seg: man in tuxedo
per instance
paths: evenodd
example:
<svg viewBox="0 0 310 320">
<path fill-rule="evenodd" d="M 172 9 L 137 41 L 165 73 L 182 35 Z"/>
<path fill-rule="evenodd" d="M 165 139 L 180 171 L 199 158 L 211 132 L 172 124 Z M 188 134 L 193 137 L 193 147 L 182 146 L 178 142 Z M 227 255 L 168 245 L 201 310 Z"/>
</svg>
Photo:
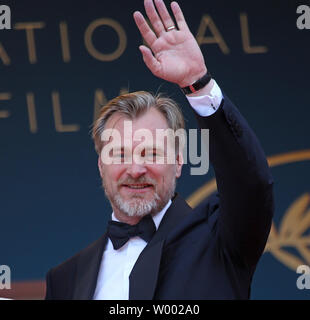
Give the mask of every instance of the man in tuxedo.
<svg viewBox="0 0 310 320">
<path fill-rule="evenodd" d="M 175 192 L 175 181 L 181 174 L 183 159 L 180 146 L 176 148 L 174 163 L 125 161 L 136 145 L 128 147 L 124 126 L 125 121 L 131 121 L 133 135 L 140 129 L 148 129 L 152 134 L 157 129 L 179 129 L 184 127 L 183 118 L 176 104 L 170 99 L 153 95 L 146 92 L 135 92 L 115 98 L 102 109 L 93 129 L 93 136 L 98 154 L 98 165 L 105 192 L 113 210 L 107 231 L 101 238 L 60 265 L 50 270 L 46 276 L 47 284 L 46 299 L 246 299 L 250 297 L 251 282 L 256 266 L 265 246 L 271 225 L 273 210 L 273 182 L 265 156 L 257 139 L 245 120 L 209 73 L 198 45 L 188 28 L 181 10 L 176 2 L 170 3 L 176 25 L 162 0 L 144 0 L 145 10 L 153 28 L 151 29 L 140 12 L 134 12 L 134 20 L 148 46 L 139 47 L 146 65 L 155 76 L 178 85 L 184 92 L 201 128 L 209 128 L 210 138 L 209 158 L 215 170 L 218 192 L 194 210 Z M 112 154 L 101 152 L 110 141 L 103 138 L 105 130 L 118 131 L 122 142 L 120 148 L 112 150 Z M 158 156 L 165 159 L 167 149 L 143 148 L 139 156 L 149 159 Z M 122 158 L 120 164 L 106 161 L 108 156 Z"/>
</svg>

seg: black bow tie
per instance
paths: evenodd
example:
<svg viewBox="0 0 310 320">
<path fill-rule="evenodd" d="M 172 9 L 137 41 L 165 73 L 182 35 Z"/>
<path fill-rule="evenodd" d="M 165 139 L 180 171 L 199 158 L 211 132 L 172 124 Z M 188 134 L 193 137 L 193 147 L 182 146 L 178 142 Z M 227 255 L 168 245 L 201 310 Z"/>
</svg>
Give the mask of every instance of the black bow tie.
<svg viewBox="0 0 310 320">
<path fill-rule="evenodd" d="M 130 225 L 122 222 L 112 221 L 113 220 L 108 221 L 108 225 L 107 234 L 111 241 L 115 250 L 121 248 L 131 237 L 138 236 L 147 242 L 149 242 L 156 230 L 156 227 L 151 215 L 149 213 L 140 220 L 138 224 L 134 225 Z"/>
</svg>

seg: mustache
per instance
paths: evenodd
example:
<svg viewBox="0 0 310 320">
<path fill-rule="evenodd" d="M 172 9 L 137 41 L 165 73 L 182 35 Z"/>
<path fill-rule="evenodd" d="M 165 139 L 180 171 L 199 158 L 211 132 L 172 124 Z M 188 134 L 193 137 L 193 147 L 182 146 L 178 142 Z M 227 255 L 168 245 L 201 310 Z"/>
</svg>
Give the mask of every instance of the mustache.
<svg viewBox="0 0 310 320">
<path fill-rule="evenodd" d="M 148 178 L 144 176 L 142 176 L 137 179 L 134 179 L 130 177 L 124 178 L 123 179 L 118 181 L 118 186 L 120 186 L 126 184 L 149 184 L 155 186 L 156 186 L 156 180 L 151 178 Z"/>
</svg>

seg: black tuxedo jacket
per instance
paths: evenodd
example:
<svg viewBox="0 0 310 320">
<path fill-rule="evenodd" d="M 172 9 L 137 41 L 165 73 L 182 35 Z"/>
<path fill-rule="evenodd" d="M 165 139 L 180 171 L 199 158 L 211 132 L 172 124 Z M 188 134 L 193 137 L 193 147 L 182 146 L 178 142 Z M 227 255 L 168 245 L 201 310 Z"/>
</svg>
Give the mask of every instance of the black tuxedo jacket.
<svg viewBox="0 0 310 320">
<path fill-rule="evenodd" d="M 179 195 L 175 196 L 171 205 L 164 216 L 155 235 L 138 257 L 130 275 L 129 299 L 249 299 L 251 280 L 258 261 L 264 249 L 271 225 L 273 210 L 273 183 L 265 156 L 254 134 L 243 117 L 225 95 L 220 107 L 213 115 L 206 117 L 196 116 L 200 127 L 210 129 L 210 160 L 215 170 L 218 192 L 195 209 L 191 209 Z M 101 238 L 65 262 L 49 271 L 46 277 L 47 283 L 46 299 L 92 299 L 96 286 L 97 278 L 104 249 L 108 239 L 106 233 Z"/>
</svg>

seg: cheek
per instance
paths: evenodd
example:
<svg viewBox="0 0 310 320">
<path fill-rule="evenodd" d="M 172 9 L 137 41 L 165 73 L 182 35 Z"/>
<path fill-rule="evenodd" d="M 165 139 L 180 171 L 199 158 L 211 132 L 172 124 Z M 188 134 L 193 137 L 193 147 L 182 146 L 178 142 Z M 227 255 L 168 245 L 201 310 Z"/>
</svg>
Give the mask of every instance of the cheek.
<svg viewBox="0 0 310 320">
<path fill-rule="evenodd" d="M 124 172 L 124 168 L 121 167 L 123 166 L 117 165 L 104 165 L 102 168 L 102 174 L 104 178 L 107 182 L 112 183 L 116 182 L 119 180 L 123 173 Z"/>
<path fill-rule="evenodd" d="M 176 170 L 175 165 L 169 165 L 161 166 L 163 165 L 159 165 L 153 167 L 149 170 L 151 174 L 150 175 L 154 178 L 155 178 L 158 184 L 164 188 L 171 180 L 175 178 L 176 172 Z"/>
</svg>

